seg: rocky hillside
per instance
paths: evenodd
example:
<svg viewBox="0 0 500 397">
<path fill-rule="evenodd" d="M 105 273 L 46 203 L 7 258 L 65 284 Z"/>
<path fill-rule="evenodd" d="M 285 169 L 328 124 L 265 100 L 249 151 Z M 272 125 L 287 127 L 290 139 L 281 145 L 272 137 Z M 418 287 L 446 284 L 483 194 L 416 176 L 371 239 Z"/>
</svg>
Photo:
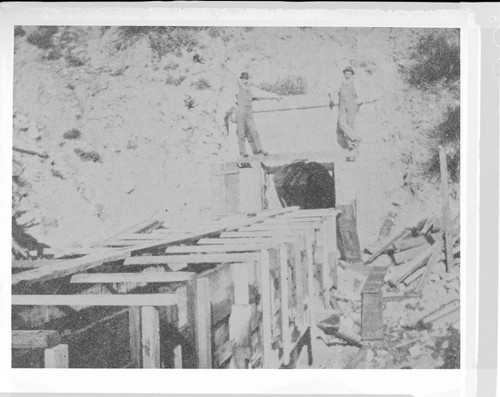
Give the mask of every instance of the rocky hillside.
<svg viewBox="0 0 500 397">
<path fill-rule="evenodd" d="M 234 125 L 226 139 L 223 116 L 234 100 L 235 74 L 248 69 L 256 86 L 284 95 L 283 106 L 301 102 L 328 104 L 327 94 L 339 83 L 343 66 L 352 65 L 368 95 L 378 100 L 374 105 L 365 105 L 360 112 L 357 124 L 365 136 L 358 163 L 359 179 L 353 182 L 360 191 L 360 231 L 362 243 L 377 237 L 381 221 L 396 200 L 402 210 L 401 222 L 416 211 L 437 212 L 438 191 L 420 177 L 418 164 L 429 156 L 427 132 L 442 120 L 447 108 L 458 103 L 458 86 L 423 90 L 410 86 L 404 78 L 404 71 L 412 64 L 411 50 L 431 29 L 334 28 L 166 28 L 122 27 L 16 27 L 15 36 L 13 190 L 13 219 L 20 228 L 39 242 L 54 248 L 86 246 L 150 217 L 156 211 L 171 214 L 198 214 L 208 208 L 209 172 L 211 161 L 235 158 L 237 151 Z M 269 113 L 255 116 L 262 138 L 269 152 L 337 149 L 335 133 L 336 110 L 324 109 L 305 111 Z"/>
</svg>

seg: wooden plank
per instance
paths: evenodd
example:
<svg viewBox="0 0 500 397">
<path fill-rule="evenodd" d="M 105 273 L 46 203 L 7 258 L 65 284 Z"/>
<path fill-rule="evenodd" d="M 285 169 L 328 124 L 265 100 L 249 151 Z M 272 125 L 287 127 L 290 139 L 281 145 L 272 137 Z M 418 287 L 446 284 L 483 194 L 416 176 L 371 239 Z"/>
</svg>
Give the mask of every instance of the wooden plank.
<svg viewBox="0 0 500 397">
<path fill-rule="evenodd" d="M 314 223 L 293 223 L 288 222 L 272 223 L 257 223 L 257 224 L 237 229 L 240 232 L 260 232 L 258 231 L 267 232 L 272 232 L 281 233 L 290 231 L 303 231 L 319 229 L 321 227 L 319 221 Z"/>
<path fill-rule="evenodd" d="M 397 251 L 404 251 L 416 247 L 420 247 L 418 246 L 433 244 L 439 236 L 439 232 L 431 235 L 424 235 L 416 237 L 409 238 L 402 240 L 396 241 L 393 245 Z"/>
<path fill-rule="evenodd" d="M 273 316 L 271 308 L 271 291 L 270 268 L 270 254 L 268 250 L 263 250 L 259 253 L 261 254 L 260 269 L 260 279 L 262 299 L 262 324 L 263 346 L 263 368 L 266 369 L 272 368 L 272 324 Z"/>
<path fill-rule="evenodd" d="M 428 261 L 423 275 L 420 281 L 415 290 L 417 292 L 421 292 L 424 287 L 427 283 L 434 268 L 436 264 L 439 260 L 441 256 L 442 252 L 443 237 L 439 236 L 436 240 L 433 246 L 434 250 L 431 256 Z"/>
<path fill-rule="evenodd" d="M 235 162 L 242 163 L 249 163 L 255 161 L 259 161 L 267 165 L 273 166 L 284 165 L 299 160 L 321 162 L 325 163 L 342 161 L 342 160 L 335 151 L 320 151 L 318 152 L 306 152 L 290 153 L 270 154 L 266 156 L 259 156 L 239 157 Z M 344 157 L 343 161 L 345 161 Z"/>
<path fill-rule="evenodd" d="M 139 306 L 133 306 L 128 309 L 129 325 L 129 334 L 130 354 L 130 358 L 134 368 L 142 368 L 142 354 L 141 350 L 142 348 L 141 325 L 141 310 Z"/>
<path fill-rule="evenodd" d="M 370 264 L 372 262 L 379 256 L 385 252 L 389 247 L 391 247 L 394 242 L 400 239 L 404 239 L 412 234 L 411 230 L 405 229 L 399 232 L 392 235 L 385 239 L 375 251 L 364 263 L 364 265 Z"/>
<path fill-rule="evenodd" d="M 441 181 L 442 209 L 442 213 L 444 229 L 444 234 L 446 266 L 446 271 L 450 272 L 453 266 L 453 255 L 452 251 L 453 247 L 453 237 L 452 226 L 450 218 L 449 192 L 448 181 L 448 174 L 446 154 L 444 147 L 440 145 L 439 150 Z"/>
<path fill-rule="evenodd" d="M 127 258 L 123 264 L 127 266 L 139 266 L 162 265 L 167 265 L 173 263 L 198 264 L 211 263 L 249 262 L 259 260 L 259 254 L 253 253 L 240 253 L 228 254 L 220 253 L 218 254 L 203 254 L 181 255 L 144 256 L 138 256 Z"/>
<path fill-rule="evenodd" d="M 136 273 L 85 273 L 72 276 L 71 283 L 160 283 L 183 282 L 189 281 L 196 276 L 196 273 L 190 272 L 182 272 L 158 272 Z"/>
<path fill-rule="evenodd" d="M 12 330 L 12 348 L 15 349 L 50 348 L 57 345 L 61 342 L 61 336 L 59 332 L 55 330 Z"/>
<path fill-rule="evenodd" d="M 236 244 L 203 245 L 185 246 L 174 246 L 167 248 L 166 252 L 174 254 L 181 254 L 204 253 L 230 253 L 228 252 L 238 253 L 255 251 L 259 251 L 263 249 L 267 249 L 275 247 L 277 243 L 265 243 L 263 244 L 254 244 L 250 245 Z"/>
<path fill-rule="evenodd" d="M 175 305 L 179 302 L 176 294 L 130 294 L 128 295 L 12 295 L 12 305 L 31 306 L 166 306 Z"/>
<path fill-rule="evenodd" d="M 61 260 L 17 260 L 13 259 L 12 262 L 12 268 L 15 269 L 34 269 L 54 264 L 59 264 Z"/>
<path fill-rule="evenodd" d="M 210 293 L 209 280 L 207 277 L 197 278 L 196 287 L 197 291 L 196 296 L 197 300 L 196 311 L 196 324 L 197 334 L 196 347 L 198 359 L 198 367 L 204 369 L 210 369 L 212 366 L 212 352 L 211 319 L 211 308 Z"/>
<path fill-rule="evenodd" d="M 280 247 L 280 253 L 279 257 L 280 263 L 280 275 L 281 309 L 281 316 L 283 351 L 283 364 L 288 365 L 290 358 L 290 354 L 292 349 L 291 344 L 291 334 L 289 324 L 290 313 L 289 312 L 289 279 L 288 264 L 287 245 L 283 242 Z"/>
<path fill-rule="evenodd" d="M 362 260 L 359 240 L 357 230 L 356 215 L 354 205 L 343 205 L 339 207 L 342 211 L 337 222 L 339 234 L 339 250 L 341 254 L 341 258 L 351 263 L 356 263 Z M 326 248 L 329 245 L 325 245 Z"/>
<path fill-rule="evenodd" d="M 229 232 L 225 232 L 221 233 L 220 238 L 227 239 L 233 239 L 235 240 L 243 238 L 251 238 L 255 239 L 262 238 L 272 238 L 270 237 L 279 238 L 286 238 L 299 236 L 304 234 L 307 232 L 303 231 L 291 230 L 287 231 L 283 229 L 284 230 L 266 231 L 255 231 L 249 230 Z"/>
<path fill-rule="evenodd" d="M 176 232 L 178 233 L 165 235 L 163 234 L 156 234 L 151 233 L 145 234 L 134 233 L 130 234 L 123 234 L 113 241 L 121 241 L 126 242 L 129 240 L 137 241 L 142 240 L 148 241 L 149 240 L 153 241 L 158 240 L 169 240 L 173 238 L 184 239 L 192 237 L 194 233 L 182 233 Z"/>
<path fill-rule="evenodd" d="M 60 344 L 54 347 L 45 349 L 44 354 L 44 364 L 45 368 L 69 368 L 69 358 L 68 345 L 64 344 Z"/>
<path fill-rule="evenodd" d="M 396 264 L 401 264 L 416 257 L 426 250 L 431 246 L 427 243 L 422 245 L 399 252 L 397 252 L 393 254 L 394 260 Z"/>
<path fill-rule="evenodd" d="M 432 254 L 435 246 L 429 247 L 419 255 L 412 260 L 408 262 L 403 265 L 398 266 L 391 274 L 386 281 L 391 285 L 395 286 L 406 278 L 414 272 L 425 265 Z"/>
<path fill-rule="evenodd" d="M 358 352 L 348 363 L 344 368 L 345 369 L 356 369 L 357 367 L 365 357 L 370 347 L 366 345 L 361 347 L 361 348 Z"/>
<path fill-rule="evenodd" d="M 142 358 L 143 368 L 160 368 L 160 331 L 159 314 L 155 307 L 151 306 L 143 306 L 141 310 L 142 349 Z"/>
<path fill-rule="evenodd" d="M 252 237 L 246 238 L 208 238 L 200 239 L 198 242 L 199 245 L 217 245 L 221 244 L 234 245 L 239 245 L 239 244 L 251 246 L 257 244 L 264 244 L 284 242 L 293 242 L 295 238 L 293 237 L 288 237 L 271 236 L 267 237 L 254 238 Z"/>
<path fill-rule="evenodd" d="M 182 347 L 180 344 L 173 349 L 173 354 L 174 368 L 179 369 L 183 368 L 182 364 L 183 360 L 182 355 Z"/>
<path fill-rule="evenodd" d="M 121 250 L 108 250 L 97 254 L 93 254 L 76 259 L 66 260 L 61 260 L 60 263 L 55 263 L 35 269 L 19 273 L 12 275 L 12 286 L 22 282 L 29 283 L 47 281 L 53 279 L 60 278 L 91 269 L 102 265 L 103 263 L 120 260 L 130 256 L 131 249 L 123 249 Z"/>
<path fill-rule="evenodd" d="M 422 267 L 409 276 L 403 280 L 403 283 L 407 286 L 411 284 L 425 273 L 425 268 Z"/>
</svg>

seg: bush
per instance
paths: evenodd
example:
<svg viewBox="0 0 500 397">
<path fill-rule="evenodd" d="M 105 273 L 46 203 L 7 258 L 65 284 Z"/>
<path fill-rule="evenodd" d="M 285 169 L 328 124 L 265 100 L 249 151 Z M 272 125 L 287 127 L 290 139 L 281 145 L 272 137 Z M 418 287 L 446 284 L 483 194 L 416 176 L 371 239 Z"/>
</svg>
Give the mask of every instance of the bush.
<svg viewBox="0 0 500 397">
<path fill-rule="evenodd" d="M 429 179 L 437 179 L 440 175 L 439 146 L 443 146 L 447 152 L 447 163 L 450 180 L 455 183 L 458 183 L 460 179 L 460 107 L 457 107 L 448 109 L 444 121 L 440 123 L 437 127 L 428 133 L 428 137 L 431 154 L 430 158 L 424 165 L 424 175 Z"/>
<path fill-rule="evenodd" d="M 306 79 L 301 76 L 289 76 L 285 78 L 279 78 L 273 83 L 262 83 L 258 86 L 260 89 L 274 93 L 278 95 L 301 95 L 306 94 L 307 90 L 307 83 Z"/>
<path fill-rule="evenodd" d="M 85 65 L 85 61 L 71 54 L 67 56 L 66 59 L 68 66 L 73 67 L 79 67 Z"/>
<path fill-rule="evenodd" d="M 52 39 L 54 35 L 58 32 L 58 27 L 54 26 L 38 26 L 32 33 L 28 35 L 27 40 L 30 44 L 34 45 L 39 48 L 46 50 L 54 47 Z"/>
<path fill-rule="evenodd" d="M 419 88 L 425 88 L 429 85 L 437 83 L 443 79 L 449 82 L 457 81 L 460 77 L 460 54 L 459 29 L 451 29 L 447 32 L 432 33 L 421 38 L 411 56 L 415 63 L 407 72 L 407 79 L 410 84 Z"/>
<path fill-rule="evenodd" d="M 200 78 L 200 79 L 193 83 L 192 86 L 199 90 L 204 90 L 210 88 L 211 86 L 207 80 L 203 78 Z"/>
<path fill-rule="evenodd" d="M 63 138 L 69 140 L 75 140 L 80 139 L 81 135 L 81 131 L 75 128 L 72 129 L 67 131 L 63 134 Z"/>
<path fill-rule="evenodd" d="M 150 26 L 125 26 L 119 28 L 120 42 L 116 48 L 123 49 L 144 37 L 148 38 L 150 47 L 154 56 L 160 59 L 165 55 L 171 53 L 181 57 L 183 49 L 190 52 L 198 45 L 198 41 L 193 33 L 201 29 L 193 27 Z"/>
<path fill-rule="evenodd" d="M 20 26 L 15 26 L 14 31 L 14 36 L 17 37 L 21 37 L 25 36 L 26 33 L 24 29 Z"/>
<path fill-rule="evenodd" d="M 95 151 L 88 151 L 88 152 L 78 148 L 73 151 L 84 161 L 89 161 L 102 163 L 102 159 L 100 155 L 100 154 Z"/>
</svg>

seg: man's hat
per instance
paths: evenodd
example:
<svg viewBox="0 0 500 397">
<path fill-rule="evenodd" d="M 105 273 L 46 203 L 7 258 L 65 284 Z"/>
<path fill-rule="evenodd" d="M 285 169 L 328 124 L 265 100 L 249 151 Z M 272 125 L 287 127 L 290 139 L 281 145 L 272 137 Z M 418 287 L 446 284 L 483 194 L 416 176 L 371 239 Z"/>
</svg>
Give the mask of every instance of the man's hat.
<svg viewBox="0 0 500 397">
<path fill-rule="evenodd" d="M 346 66 L 348 67 L 344 68 L 343 73 L 350 72 L 354 75 L 355 74 L 353 68 L 350 66 Z"/>
<path fill-rule="evenodd" d="M 240 79 L 249 79 L 249 75 L 248 72 L 242 72 L 240 76 Z"/>
</svg>

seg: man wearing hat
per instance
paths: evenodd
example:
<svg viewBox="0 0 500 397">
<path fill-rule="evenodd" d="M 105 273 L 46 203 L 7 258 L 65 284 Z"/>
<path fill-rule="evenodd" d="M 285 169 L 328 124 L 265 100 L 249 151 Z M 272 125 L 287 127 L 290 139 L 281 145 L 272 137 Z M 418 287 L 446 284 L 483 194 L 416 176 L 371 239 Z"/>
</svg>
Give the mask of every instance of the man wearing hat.
<svg viewBox="0 0 500 397">
<path fill-rule="evenodd" d="M 340 85 L 338 92 L 338 103 L 337 103 L 332 99 L 330 102 L 330 108 L 338 104 L 339 108 L 338 122 L 337 127 L 337 138 L 338 142 L 342 148 L 350 150 L 356 149 L 359 145 L 361 141 L 361 136 L 355 128 L 355 119 L 360 107 L 363 102 L 361 96 L 360 97 L 361 92 L 354 77 L 354 71 L 351 66 L 347 66 L 343 71 L 344 79 Z"/>
<path fill-rule="evenodd" d="M 272 99 L 279 100 L 279 97 L 261 90 L 258 90 L 260 96 L 256 97 L 253 94 L 249 84 L 249 76 L 248 72 L 242 72 L 237 80 L 238 86 L 236 113 L 237 135 L 240 155 L 244 157 L 248 157 L 246 150 L 245 141 L 248 140 L 254 154 L 259 155 L 267 155 L 268 153 L 264 151 L 261 143 L 253 116 L 252 101 L 257 100 Z"/>
</svg>

